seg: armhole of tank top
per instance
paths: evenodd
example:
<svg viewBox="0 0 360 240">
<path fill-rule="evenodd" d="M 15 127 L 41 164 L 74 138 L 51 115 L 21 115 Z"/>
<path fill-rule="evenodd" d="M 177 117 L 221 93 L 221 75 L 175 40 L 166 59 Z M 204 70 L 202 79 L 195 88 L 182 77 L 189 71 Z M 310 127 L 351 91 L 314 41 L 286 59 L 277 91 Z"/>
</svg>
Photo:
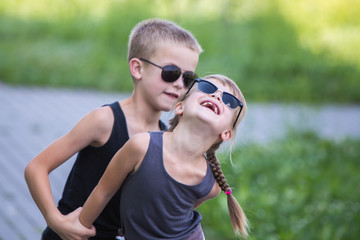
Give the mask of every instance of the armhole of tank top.
<svg viewBox="0 0 360 240">
<path fill-rule="evenodd" d="M 122 126 L 121 122 L 123 121 L 126 129 L 127 137 L 128 135 L 126 121 L 124 114 L 122 111 L 122 110 L 118 101 L 117 101 L 110 104 L 106 104 L 101 107 L 110 107 L 111 110 L 113 115 L 113 125 L 111 129 L 111 132 L 107 141 L 101 146 L 97 148 L 102 148 L 107 146 L 114 135 L 117 127 L 118 128 Z M 122 117 L 122 119 L 118 125 L 117 122 L 118 121 L 117 114 Z M 117 107 L 116 105 L 117 103 Z"/>
<path fill-rule="evenodd" d="M 210 193 L 213 187 L 216 182 L 216 180 L 214 176 L 213 175 L 210 164 L 209 163 L 208 161 L 207 163 L 207 168 L 208 166 L 207 172 L 207 176 L 204 178 L 210 178 L 209 181 L 210 181 L 209 188 L 205 193 L 203 197 L 204 197 Z"/>
</svg>

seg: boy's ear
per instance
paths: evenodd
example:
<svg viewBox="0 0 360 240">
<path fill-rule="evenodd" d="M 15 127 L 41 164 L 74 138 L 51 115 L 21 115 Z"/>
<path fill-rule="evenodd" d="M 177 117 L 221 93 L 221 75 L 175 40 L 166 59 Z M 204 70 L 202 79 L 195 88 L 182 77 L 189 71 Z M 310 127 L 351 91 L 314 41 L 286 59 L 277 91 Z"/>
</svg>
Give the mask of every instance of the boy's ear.
<svg viewBox="0 0 360 240">
<path fill-rule="evenodd" d="M 182 116 L 183 114 L 183 104 L 182 102 L 178 102 L 178 104 L 177 102 L 174 108 L 174 111 L 175 115 L 179 115 Z"/>
<path fill-rule="evenodd" d="M 141 61 L 137 58 L 132 58 L 129 63 L 129 66 L 130 72 L 134 79 L 140 80 L 142 77 L 142 68 Z"/>
<path fill-rule="evenodd" d="M 226 130 L 220 134 L 220 137 L 224 142 L 230 140 L 232 136 L 232 130 Z"/>
</svg>

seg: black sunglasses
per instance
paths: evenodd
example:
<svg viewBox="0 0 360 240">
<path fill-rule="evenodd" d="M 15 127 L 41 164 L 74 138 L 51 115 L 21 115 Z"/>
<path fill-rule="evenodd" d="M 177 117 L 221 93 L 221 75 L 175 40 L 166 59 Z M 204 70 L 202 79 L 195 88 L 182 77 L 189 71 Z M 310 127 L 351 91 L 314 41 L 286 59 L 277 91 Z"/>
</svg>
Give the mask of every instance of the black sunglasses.
<svg viewBox="0 0 360 240">
<path fill-rule="evenodd" d="M 192 83 L 193 85 L 193 81 L 199 77 L 193 72 L 189 71 L 187 71 L 183 73 L 182 72 L 180 68 L 174 65 L 167 65 L 163 67 L 160 66 L 148 60 L 143 58 L 138 58 L 142 61 L 146 62 L 159 68 L 162 69 L 161 75 L 162 79 L 166 82 L 175 82 L 181 75 L 182 74 L 185 87 L 188 88 Z"/>
<path fill-rule="evenodd" d="M 233 95 L 227 92 L 221 90 L 222 94 L 222 100 L 225 105 L 232 109 L 237 109 L 235 108 L 240 107 L 240 110 L 233 125 L 233 129 L 234 128 L 237 121 L 243 108 L 243 105 L 240 100 Z M 199 83 L 197 85 L 198 90 L 199 90 L 204 93 L 208 94 L 212 94 L 216 92 L 219 88 L 217 86 L 210 82 L 206 80 L 202 79 L 195 79 L 189 88 L 186 94 L 188 94 L 192 87 L 195 83 L 195 82 Z"/>
</svg>

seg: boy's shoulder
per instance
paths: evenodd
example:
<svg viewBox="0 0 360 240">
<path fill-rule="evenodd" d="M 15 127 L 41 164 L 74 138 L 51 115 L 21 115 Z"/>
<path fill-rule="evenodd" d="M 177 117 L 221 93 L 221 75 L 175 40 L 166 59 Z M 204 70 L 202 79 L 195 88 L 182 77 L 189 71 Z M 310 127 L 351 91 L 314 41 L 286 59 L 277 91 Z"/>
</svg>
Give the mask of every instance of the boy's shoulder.
<svg viewBox="0 0 360 240">
<path fill-rule="evenodd" d="M 97 123 L 106 123 L 110 121 L 108 120 L 113 120 L 114 118 L 114 116 L 113 111 L 109 105 L 104 105 L 104 106 L 96 108 L 89 112 L 87 116 Z"/>
<path fill-rule="evenodd" d="M 101 143 L 105 143 L 110 135 L 111 132 L 113 128 L 114 122 L 114 115 L 112 109 L 108 106 L 102 106 L 104 107 L 99 107 L 94 109 L 91 111 L 80 120 L 76 127 L 78 129 L 83 129 L 84 134 L 90 134 L 91 134 L 96 142 Z M 88 133 L 86 133 L 86 131 L 91 131 Z"/>
</svg>

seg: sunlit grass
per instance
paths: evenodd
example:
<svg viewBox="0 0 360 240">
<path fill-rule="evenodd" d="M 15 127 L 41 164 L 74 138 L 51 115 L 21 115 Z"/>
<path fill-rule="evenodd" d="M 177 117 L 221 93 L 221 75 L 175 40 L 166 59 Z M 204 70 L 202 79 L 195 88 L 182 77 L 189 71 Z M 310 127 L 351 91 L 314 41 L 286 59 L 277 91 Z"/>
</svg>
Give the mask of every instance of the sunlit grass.
<svg viewBox="0 0 360 240">
<path fill-rule="evenodd" d="M 279 0 L 279 8 L 284 16 L 296 27 L 301 43 L 316 54 L 320 52 L 326 51 L 334 58 L 340 59 L 350 64 L 354 64 L 360 67 L 360 48 L 356 47 L 360 41 L 360 19 L 358 15 L 360 11 L 360 2 L 355 0 L 349 0 L 345 1 L 339 0 L 317 0 L 293 1 Z"/>
</svg>

